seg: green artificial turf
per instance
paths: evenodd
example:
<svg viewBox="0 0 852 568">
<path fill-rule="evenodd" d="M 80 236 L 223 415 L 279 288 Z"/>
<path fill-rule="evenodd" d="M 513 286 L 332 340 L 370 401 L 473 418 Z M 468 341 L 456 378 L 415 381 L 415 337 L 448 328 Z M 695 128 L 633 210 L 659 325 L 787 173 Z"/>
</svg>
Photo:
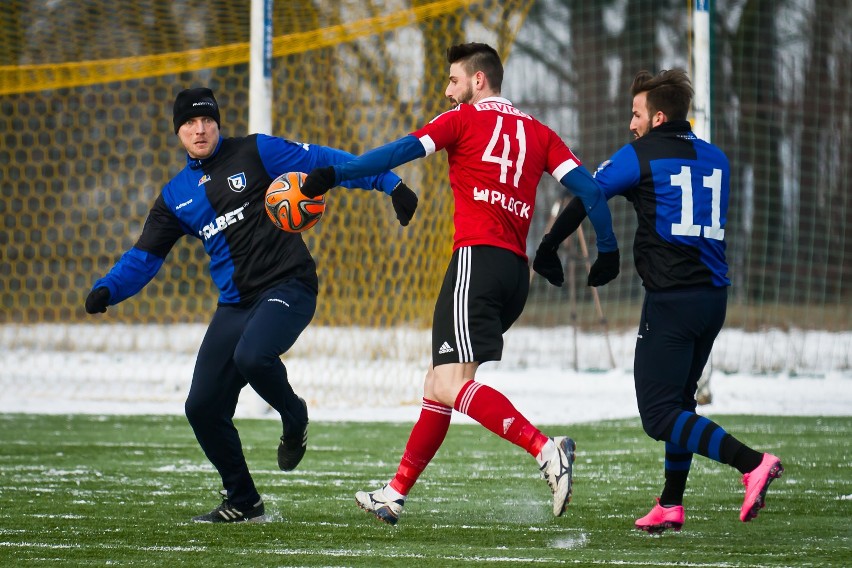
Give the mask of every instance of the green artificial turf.
<svg viewBox="0 0 852 568">
<path fill-rule="evenodd" d="M 852 418 L 720 416 L 719 423 L 746 444 L 781 456 L 786 471 L 767 494 L 767 508 L 750 524 L 738 520 L 743 491 L 738 471 L 696 456 L 685 499 L 686 521 L 682 532 L 652 536 L 632 529 L 634 519 L 648 512 L 661 488 L 663 445 L 646 438 L 637 419 L 542 428 L 549 435 L 570 435 L 578 441 L 574 497 L 563 518 L 552 517 L 549 488 L 539 477 L 534 459 L 477 425 L 453 425 L 445 443 L 412 492 L 397 527 L 383 524 L 354 505 L 355 490 L 376 488 L 393 475 L 412 425 L 379 423 L 311 423 L 308 454 L 295 472 L 278 471 L 275 452 L 280 431 L 277 420 L 237 420 L 248 462 L 266 505 L 269 523 L 195 524 L 189 519 L 218 505 L 219 478 L 202 454 L 183 416 L 61 416 L 4 414 L 0 422 L 0 565 L 165 566 L 413 566 L 417 568 L 459 566 L 681 566 L 704 567 L 765 566 L 852 566 Z"/>
</svg>

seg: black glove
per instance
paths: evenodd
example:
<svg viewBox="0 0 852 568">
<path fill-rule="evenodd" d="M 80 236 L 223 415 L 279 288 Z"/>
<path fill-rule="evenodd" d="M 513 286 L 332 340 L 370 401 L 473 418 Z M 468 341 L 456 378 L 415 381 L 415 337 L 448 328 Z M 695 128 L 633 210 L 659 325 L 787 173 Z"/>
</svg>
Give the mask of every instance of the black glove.
<svg viewBox="0 0 852 568">
<path fill-rule="evenodd" d="M 335 173 L 333 167 L 329 166 L 313 169 L 307 177 L 301 187 L 301 193 L 310 199 L 324 194 L 329 190 L 336 185 L 335 180 Z"/>
<path fill-rule="evenodd" d="M 85 301 L 85 309 L 88 314 L 102 313 L 106 312 L 110 297 L 110 290 L 106 287 L 98 287 L 89 293 Z"/>
<path fill-rule="evenodd" d="M 562 211 L 555 220 L 549 232 L 549 238 L 556 243 L 561 243 L 569 236 L 575 232 L 582 222 L 587 216 L 584 205 L 581 199 L 577 198 L 573 198 Z"/>
<path fill-rule="evenodd" d="M 588 286 L 598 287 L 606 284 L 612 280 L 619 274 L 620 266 L 620 257 L 619 250 L 609 252 L 599 252 L 596 260 L 590 270 L 587 282 Z"/>
<path fill-rule="evenodd" d="M 407 226 L 412 218 L 418 205 L 418 198 L 416 194 L 402 182 L 400 181 L 394 189 L 391 194 L 392 203 L 399 223 L 403 226 Z"/>
<path fill-rule="evenodd" d="M 544 277 L 554 286 L 561 287 L 564 281 L 564 270 L 558 255 L 558 244 L 554 244 L 547 234 L 542 240 L 536 252 L 533 262 L 533 270 Z"/>
</svg>

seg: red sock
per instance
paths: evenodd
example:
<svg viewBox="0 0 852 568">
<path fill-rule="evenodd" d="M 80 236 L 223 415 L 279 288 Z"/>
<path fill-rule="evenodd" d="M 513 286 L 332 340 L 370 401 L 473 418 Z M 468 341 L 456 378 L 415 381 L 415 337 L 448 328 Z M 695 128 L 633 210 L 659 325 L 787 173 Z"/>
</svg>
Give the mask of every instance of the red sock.
<svg viewBox="0 0 852 568">
<path fill-rule="evenodd" d="M 409 438 L 396 475 L 390 483 L 391 487 L 402 495 L 407 495 L 422 472 L 434 457 L 445 438 L 450 424 L 452 408 L 435 401 L 424 398 L 422 402 L 421 414 L 414 426 Z"/>
<path fill-rule="evenodd" d="M 498 391 L 486 385 L 470 380 L 462 388 L 455 402 L 454 408 L 472 418 L 494 433 L 510 442 L 523 448 L 535 458 L 549 439 L 528 421 L 512 404 L 505 396 Z"/>
</svg>

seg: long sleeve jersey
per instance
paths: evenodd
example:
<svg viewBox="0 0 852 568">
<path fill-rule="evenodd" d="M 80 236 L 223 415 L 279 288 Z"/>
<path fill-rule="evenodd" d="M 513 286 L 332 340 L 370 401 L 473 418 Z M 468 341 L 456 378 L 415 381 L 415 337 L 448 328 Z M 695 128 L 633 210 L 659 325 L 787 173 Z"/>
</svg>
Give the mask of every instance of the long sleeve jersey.
<svg viewBox="0 0 852 568">
<path fill-rule="evenodd" d="M 696 137 L 687 121 L 670 121 L 654 128 L 648 133 L 618 150 L 609 160 L 600 165 L 594 176 L 608 198 L 623 194 L 632 204 L 637 214 L 638 222 L 634 243 L 634 254 L 637 271 L 647 289 L 662 290 L 695 286 L 730 286 L 724 240 L 730 189 L 730 169 L 728 159 L 719 148 Z"/>
<path fill-rule="evenodd" d="M 187 166 L 165 185 L 150 210 L 141 234 L 134 246 L 121 257 L 108 274 L 95 282 L 93 288 L 108 287 L 112 306 L 137 293 L 154 277 L 177 240 L 185 235 L 201 240 L 209 258 L 209 273 L 220 292 L 219 304 L 241 304 L 250 302 L 257 294 L 275 283 L 292 278 L 301 279 L 317 291 L 318 285 L 315 263 L 301 235 L 280 230 L 268 219 L 264 205 L 265 192 L 271 182 L 280 175 L 292 171 L 309 172 L 313 169 L 353 159 L 353 155 L 333 148 L 300 143 L 261 134 L 254 134 L 246 137 L 220 138 L 215 151 L 210 157 L 200 160 L 187 157 Z M 399 177 L 389 171 L 378 175 L 356 179 L 342 185 L 351 188 L 377 189 L 389 195 L 399 182 Z"/>
<path fill-rule="evenodd" d="M 490 97 L 473 104 L 463 103 L 433 119 L 430 123 L 405 137 L 370 151 L 349 163 L 335 166 L 335 180 L 340 181 L 386 169 L 445 150 L 448 158 L 450 184 L 454 197 L 454 250 L 462 246 L 489 245 L 507 249 L 526 259 L 526 241 L 534 209 L 537 186 L 544 173 L 549 173 L 581 199 L 596 231 L 598 249 L 604 253 L 618 249 L 611 218 L 603 192 L 580 161 L 554 131 L 531 116 L 515 108 L 510 101 L 501 97 Z"/>
</svg>

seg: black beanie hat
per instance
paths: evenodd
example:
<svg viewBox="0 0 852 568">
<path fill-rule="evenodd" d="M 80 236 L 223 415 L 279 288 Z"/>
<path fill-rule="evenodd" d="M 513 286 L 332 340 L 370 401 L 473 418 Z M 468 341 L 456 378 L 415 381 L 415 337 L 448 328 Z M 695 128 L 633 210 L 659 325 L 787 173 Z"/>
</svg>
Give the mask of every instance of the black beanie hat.
<svg viewBox="0 0 852 568">
<path fill-rule="evenodd" d="M 188 120 L 195 117 L 204 116 L 210 117 L 214 119 L 218 126 L 220 126 L 220 115 L 218 105 L 213 93 L 209 88 L 197 88 L 187 89 L 180 92 L 175 99 L 173 110 L 173 119 L 175 134 L 177 134 L 182 124 Z"/>
</svg>

